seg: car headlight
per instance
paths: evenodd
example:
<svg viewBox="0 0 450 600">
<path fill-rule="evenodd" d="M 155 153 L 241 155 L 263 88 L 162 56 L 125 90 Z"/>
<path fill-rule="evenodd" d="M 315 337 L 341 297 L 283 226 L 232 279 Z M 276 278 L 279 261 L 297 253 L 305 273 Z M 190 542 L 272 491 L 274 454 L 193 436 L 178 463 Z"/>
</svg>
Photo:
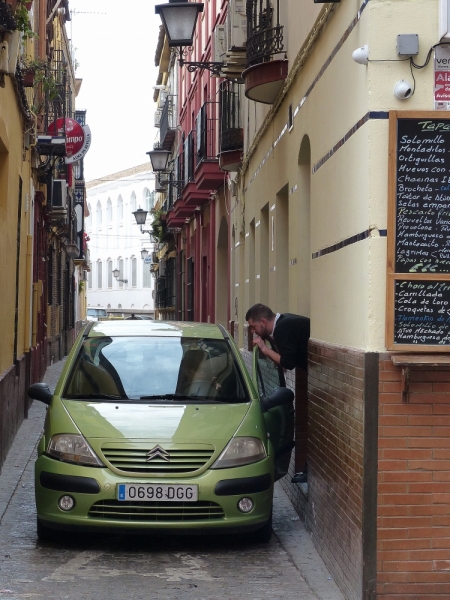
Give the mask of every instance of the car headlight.
<svg viewBox="0 0 450 600">
<path fill-rule="evenodd" d="M 62 461 L 83 465 L 96 466 L 104 466 L 100 460 L 84 438 L 80 435 L 74 434 L 57 434 L 52 437 L 49 443 L 47 450 L 48 455 Z"/>
<path fill-rule="evenodd" d="M 245 465 L 257 462 L 267 457 L 263 443 L 260 439 L 252 437 L 236 437 L 232 439 L 211 468 L 214 469 L 221 469 Z"/>
</svg>

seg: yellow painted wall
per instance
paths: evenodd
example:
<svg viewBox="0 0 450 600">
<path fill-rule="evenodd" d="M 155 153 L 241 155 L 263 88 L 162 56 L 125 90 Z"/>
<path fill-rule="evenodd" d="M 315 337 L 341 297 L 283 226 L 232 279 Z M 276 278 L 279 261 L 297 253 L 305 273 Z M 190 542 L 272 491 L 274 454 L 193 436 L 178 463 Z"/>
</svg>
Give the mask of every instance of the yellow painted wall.
<svg viewBox="0 0 450 600">
<path fill-rule="evenodd" d="M 2 309 L 2 326 L 0 330 L 0 374 L 13 365 L 14 332 L 16 292 L 17 225 L 19 193 L 19 178 L 22 177 L 22 196 L 20 261 L 17 348 L 18 358 L 23 354 L 26 344 L 26 312 L 29 307 L 29 300 L 26 293 L 27 287 L 27 236 L 30 226 L 30 173 L 29 152 L 23 149 L 23 123 L 10 77 L 5 75 L 5 87 L 0 87 L 0 258 L 0 279 L 3 283 L 0 287 L 0 305 Z"/>
<path fill-rule="evenodd" d="M 419 33 L 420 53 L 414 62 L 423 63 L 430 47 L 438 41 L 438 3 L 431 0 L 397 0 L 393 2 L 370 0 L 352 31 L 347 36 L 346 31 L 356 17 L 362 2 L 344 1 L 336 5 L 310 51 L 280 106 L 275 110 L 246 100 L 245 135 L 255 136 L 260 129 L 267 114 L 272 116 L 241 175 L 239 193 L 240 207 L 245 206 L 244 240 L 250 239 L 250 223 L 261 221 L 262 209 L 268 206 L 269 236 L 261 255 L 261 225 L 255 228 L 255 278 L 255 301 L 266 301 L 275 310 L 297 312 L 311 317 L 313 339 L 374 351 L 385 349 L 384 333 L 386 264 L 386 237 L 378 234 L 387 227 L 388 119 L 370 119 L 346 140 L 320 168 L 313 169 L 369 111 L 410 110 L 429 110 L 433 108 L 433 64 L 422 70 L 415 70 L 416 91 L 412 98 L 402 102 L 393 96 L 394 83 L 402 78 L 412 80 L 408 61 L 397 61 L 396 49 L 397 33 Z M 311 30 L 313 19 L 325 8 L 312 4 L 300 12 L 298 0 L 285 0 L 283 11 L 289 15 L 287 45 L 290 68 Z M 280 285 L 280 246 L 277 242 L 277 194 L 288 187 L 288 292 Z M 373 232 L 369 238 L 312 260 L 311 254 L 372 228 Z M 232 285 L 243 284 L 251 271 L 250 264 L 251 248 L 234 250 L 236 263 L 245 255 L 245 269 L 235 266 Z M 371 59 L 390 62 L 372 62 L 367 66 L 356 64 L 351 57 L 353 50 L 368 43 Z M 310 139 L 311 167 L 298 158 L 305 135 Z M 240 304 L 239 320 L 242 325 L 247 307 L 253 300 L 248 292 Z M 293 130 L 287 131 L 288 107 L 291 103 L 295 113 Z M 268 260 L 265 286 L 261 284 L 260 263 Z M 237 208 L 233 214 L 236 231 L 242 229 Z M 272 216 L 274 220 L 275 239 L 272 250 Z M 306 100 L 302 101 L 312 84 L 313 88 Z M 246 150 L 252 146 L 252 136 L 247 142 Z"/>
</svg>

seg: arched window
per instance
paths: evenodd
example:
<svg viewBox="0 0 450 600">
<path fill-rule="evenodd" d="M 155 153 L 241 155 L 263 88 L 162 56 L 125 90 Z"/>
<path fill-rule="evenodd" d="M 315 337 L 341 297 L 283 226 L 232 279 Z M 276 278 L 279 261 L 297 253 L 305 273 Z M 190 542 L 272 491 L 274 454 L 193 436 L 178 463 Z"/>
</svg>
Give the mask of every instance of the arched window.
<svg viewBox="0 0 450 600">
<path fill-rule="evenodd" d="M 132 282 L 132 287 L 137 287 L 137 261 L 136 257 L 132 257 L 131 260 L 131 264 L 132 278 L 131 276 Z"/>
<path fill-rule="evenodd" d="M 107 270 L 108 270 L 107 274 L 108 280 L 108 288 L 112 288 L 112 282 L 113 278 L 112 271 L 112 263 L 111 259 L 108 259 L 107 266 Z"/>
<path fill-rule="evenodd" d="M 123 264 L 124 266 L 123 259 L 121 258 L 119 258 L 118 263 L 119 275 L 119 279 L 124 279 L 124 275 Z M 121 281 L 119 281 L 119 288 L 123 288 L 123 282 Z M 120 305 L 119 308 L 121 308 Z"/>
<path fill-rule="evenodd" d="M 121 196 L 119 196 L 117 202 L 117 218 L 120 223 L 123 219 L 123 200 Z"/>
<path fill-rule="evenodd" d="M 136 196 L 135 192 L 132 192 L 130 200 L 131 212 L 135 212 L 136 210 Z M 131 217 L 134 219 L 134 216 Z"/>
<path fill-rule="evenodd" d="M 107 203 L 107 224 L 111 226 L 112 222 L 112 202 L 110 198 L 108 198 Z"/>
<path fill-rule="evenodd" d="M 146 263 L 142 260 L 143 272 L 143 288 L 150 288 L 151 286 L 151 281 L 150 264 Z"/>
<path fill-rule="evenodd" d="M 89 213 L 88 215 L 85 219 L 85 231 L 90 231 L 92 227 L 92 213 L 91 206 L 89 203 L 87 208 Z"/>
<path fill-rule="evenodd" d="M 153 198 L 152 194 L 148 188 L 143 189 L 143 204 L 144 208 L 146 211 L 150 211 L 153 207 Z"/>
<path fill-rule="evenodd" d="M 102 210 L 100 201 L 97 202 L 96 211 L 96 216 L 97 226 L 101 226 L 102 224 Z"/>
<path fill-rule="evenodd" d="M 102 262 L 99 260 L 97 263 L 97 285 L 98 289 L 102 289 Z"/>
</svg>

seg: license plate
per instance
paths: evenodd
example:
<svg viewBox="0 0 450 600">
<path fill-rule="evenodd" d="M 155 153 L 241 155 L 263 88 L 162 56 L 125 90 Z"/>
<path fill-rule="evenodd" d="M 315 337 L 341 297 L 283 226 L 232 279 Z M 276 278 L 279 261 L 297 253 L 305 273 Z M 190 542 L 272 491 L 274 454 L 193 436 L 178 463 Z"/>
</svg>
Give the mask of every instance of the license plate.
<svg viewBox="0 0 450 600">
<path fill-rule="evenodd" d="M 194 502 L 198 500 L 198 485 L 186 485 L 182 484 L 178 485 L 162 484 L 119 484 L 117 487 L 117 496 L 119 501 L 175 501 Z"/>
</svg>

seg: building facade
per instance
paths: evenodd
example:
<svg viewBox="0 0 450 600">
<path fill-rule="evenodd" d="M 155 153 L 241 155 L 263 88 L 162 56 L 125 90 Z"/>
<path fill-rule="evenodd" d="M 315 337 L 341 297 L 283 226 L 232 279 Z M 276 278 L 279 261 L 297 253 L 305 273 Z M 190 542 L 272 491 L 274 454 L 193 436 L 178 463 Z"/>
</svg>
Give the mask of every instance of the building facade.
<svg viewBox="0 0 450 600">
<path fill-rule="evenodd" d="M 76 210 L 73 165 L 81 166 L 72 157 L 68 123 L 75 123 L 75 98 L 82 82 L 76 78 L 71 45 L 66 32 L 66 23 L 70 18 L 68 1 L 45 0 L 0 2 L 0 251 L 3 259 L 1 269 L 2 279 L 9 282 L 0 293 L 4 322 L 1 332 L 0 369 L 0 468 L 22 419 L 27 416 L 28 402 L 26 391 L 30 382 L 40 381 L 47 366 L 67 353 L 85 315 L 75 310 L 80 305 L 77 281 L 82 280 L 87 267 L 77 235 L 82 239 L 82 217 L 84 213 L 84 183 L 81 177 L 77 180 L 81 209 Z"/>
<path fill-rule="evenodd" d="M 450 536 L 450 483 L 448 477 L 448 415 L 450 411 L 450 356 L 444 315 L 448 282 L 446 212 L 449 198 L 446 194 L 445 136 L 435 134 L 448 128 L 450 92 L 445 88 L 449 8 L 447 0 L 417 2 L 369 0 L 324 3 L 311 0 L 220 2 L 209 1 L 198 18 L 192 51 L 184 60 L 220 62 L 213 85 L 206 66 L 191 73 L 170 55 L 178 78 L 178 117 L 173 127 L 184 133 L 184 141 L 172 149 L 172 159 L 188 176 L 172 173 L 178 183 L 176 200 L 167 206 L 166 227 L 172 230 L 178 263 L 177 314 L 183 318 L 223 322 L 223 314 L 249 365 L 251 344 L 245 321 L 247 307 L 263 301 L 277 311 L 299 313 L 311 318 L 308 374 L 289 372 L 288 382 L 296 391 L 296 448 L 292 459 L 291 476 L 308 462 L 307 484 L 292 484 L 287 477 L 282 483 L 312 534 L 316 545 L 345 596 L 351 600 L 441 598 L 449 596 L 448 543 Z M 202 128 L 197 116 L 205 103 L 215 102 L 218 89 L 218 161 L 225 173 L 213 183 L 213 167 L 206 159 L 209 181 L 200 176 Z M 242 48 L 234 41 L 243 19 L 247 23 Z M 241 58 L 244 51 L 244 69 L 233 78 Z M 420 301 L 406 291 L 422 289 Z M 230 107 L 237 107 L 238 120 L 230 119 Z M 227 291 L 223 311 L 217 304 Z M 186 162 L 193 144 L 194 160 Z M 428 289 L 442 295 L 433 300 Z"/>
<path fill-rule="evenodd" d="M 127 312 L 134 308 L 138 312 L 154 311 L 154 278 L 151 273 L 151 255 L 144 260 L 141 255 L 142 250 L 152 251 L 153 244 L 150 240 L 152 217 L 151 212 L 154 207 L 154 178 L 148 163 L 143 165 L 110 175 L 100 180 L 95 180 L 87 184 L 87 203 L 89 214 L 86 224 L 86 232 L 89 237 L 90 267 L 87 284 L 87 298 L 88 306 L 117 310 L 122 308 Z M 133 213 L 140 208 L 148 212 L 146 224 L 140 229 Z M 113 275 L 117 268 L 117 278 Z"/>
</svg>

